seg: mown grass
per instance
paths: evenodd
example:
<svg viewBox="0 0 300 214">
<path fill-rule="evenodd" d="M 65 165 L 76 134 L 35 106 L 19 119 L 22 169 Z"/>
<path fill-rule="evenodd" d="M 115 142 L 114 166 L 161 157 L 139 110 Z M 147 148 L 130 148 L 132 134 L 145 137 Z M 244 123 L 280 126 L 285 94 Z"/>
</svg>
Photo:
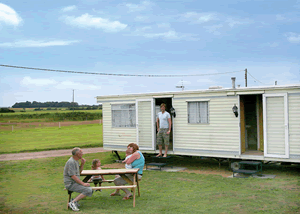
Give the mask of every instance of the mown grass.
<svg viewBox="0 0 300 214">
<path fill-rule="evenodd" d="M 76 146 L 83 147 L 103 147 L 102 130 L 102 124 L 88 124 L 90 125 L 69 126 L 58 128 L 60 127 L 52 127 L 33 129 L 17 130 L 13 131 L 8 131 L 0 130 L 0 154 L 7 153 L 11 153 L 33 151 L 38 151 L 59 149 L 63 149 L 72 148 Z"/>
<path fill-rule="evenodd" d="M 94 195 L 81 201 L 80 213 L 281 213 L 296 213 L 300 212 L 299 205 L 299 172 L 292 169 L 288 176 L 279 169 L 273 169 L 273 172 L 280 178 L 270 179 L 256 179 L 252 178 L 242 179 L 234 178 L 236 179 L 225 178 L 218 175 L 208 175 L 182 172 L 144 171 L 142 180 L 140 184 L 141 192 L 141 197 L 136 197 L 136 207 L 132 208 L 132 200 L 122 202 L 121 197 L 110 197 L 109 194 L 113 191 L 107 190 L 94 193 Z M 64 157 L 50 158 L 21 161 L 12 161 L 0 162 L 0 189 L 1 193 L 0 200 L 0 209 L 4 213 L 71 213 L 66 209 L 67 193 L 64 189 L 62 175 L 64 164 L 68 160 L 69 156 Z M 116 158 L 112 156 L 111 152 L 101 153 L 83 155 L 87 161 L 84 169 L 90 169 L 91 161 L 95 158 L 99 158 L 104 166 L 107 164 L 113 163 Z M 207 169 L 200 160 L 197 164 L 200 171 Z M 184 165 L 189 168 L 193 160 L 189 160 Z M 217 163 L 211 163 L 213 167 L 217 168 Z M 108 175 L 106 179 L 112 179 Z"/>
</svg>

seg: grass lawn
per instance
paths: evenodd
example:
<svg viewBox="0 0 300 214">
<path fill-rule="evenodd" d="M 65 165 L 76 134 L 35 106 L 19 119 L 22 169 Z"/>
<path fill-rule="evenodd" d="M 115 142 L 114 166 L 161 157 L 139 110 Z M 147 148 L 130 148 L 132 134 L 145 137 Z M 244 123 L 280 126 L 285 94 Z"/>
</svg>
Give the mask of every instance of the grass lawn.
<svg viewBox="0 0 300 214">
<path fill-rule="evenodd" d="M 214 161 L 209 165 L 200 161 L 188 160 L 184 165 L 189 168 L 195 168 L 195 162 L 200 173 L 174 172 L 144 171 L 141 183 L 141 197 L 136 197 L 136 207 L 132 208 L 132 200 L 126 201 L 122 201 L 122 197 L 110 197 L 109 194 L 114 190 L 104 190 L 101 192 L 95 192 L 93 196 L 85 199 L 81 201 L 80 213 L 296 213 L 300 212 L 299 205 L 299 172 L 292 169 L 270 169 L 278 176 L 274 179 L 256 179 L 252 178 L 242 179 L 235 179 L 225 178 L 219 175 L 200 174 L 206 168 L 218 170 L 218 164 Z M 63 179 L 62 174 L 64 165 L 69 157 L 64 157 L 50 158 L 21 161 L 12 161 L 0 162 L 0 209 L 4 213 L 69 213 L 73 211 L 66 211 L 67 192 L 63 190 Z M 102 161 L 102 165 L 111 164 L 116 159 L 110 151 L 105 153 L 89 154 L 84 155 L 87 161 L 84 169 L 90 169 L 91 162 L 94 158 L 98 158 Z M 106 179 L 112 179 L 108 175 Z"/>
<path fill-rule="evenodd" d="M 89 125 L 68 126 L 59 128 L 60 127 L 52 127 L 32 129 L 9 131 L 0 130 L 0 136 L 1 134 L 0 143 L 0 154 L 7 153 L 11 153 L 29 151 L 37 151 L 57 149 L 73 148 L 77 146 L 84 148 L 85 147 L 103 147 L 102 136 L 102 124 L 91 124 Z"/>
</svg>

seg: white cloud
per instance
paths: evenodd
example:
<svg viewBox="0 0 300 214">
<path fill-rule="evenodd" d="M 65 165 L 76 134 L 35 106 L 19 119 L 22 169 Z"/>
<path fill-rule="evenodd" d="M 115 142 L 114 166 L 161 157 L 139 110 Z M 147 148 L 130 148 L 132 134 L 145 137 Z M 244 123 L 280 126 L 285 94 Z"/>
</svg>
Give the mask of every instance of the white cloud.
<svg viewBox="0 0 300 214">
<path fill-rule="evenodd" d="M 15 10 L 8 6 L 4 4 L 0 3 L 0 25 L 1 23 L 1 22 L 10 25 L 17 26 L 22 22 L 22 18 L 17 14 Z"/>
<path fill-rule="evenodd" d="M 37 79 L 39 78 L 34 79 L 30 77 L 27 76 L 22 79 L 21 84 L 26 85 L 44 86 L 48 85 L 52 85 L 58 83 L 54 80 L 48 79 Z"/>
<path fill-rule="evenodd" d="M 189 34 L 179 33 L 171 29 L 164 32 L 154 32 L 157 31 L 161 31 L 161 28 L 169 28 L 169 26 L 167 25 L 162 26 L 156 25 L 152 26 L 146 26 L 141 28 L 137 28 L 133 34 L 133 35 L 138 36 L 142 36 L 146 38 L 161 38 L 171 40 L 199 40 L 194 36 L 197 36 L 193 34 Z"/>
<path fill-rule="evenodd" d="M 263 78 L 262 82 L 266 84 L 273 85 L 275 85 L 274 84 L 276 80 L 278 85 L 294 84 L 296 83 L 298 78 L 296 74 L 290 71 L 292 69 L 287 66 L 288 67 L 280 67 L 280 71 L 277 71 L 274 69 L 275 72 L 265 74 L 260 78 Z M 250 78 L 252 79 L 251 76 Z"/>
<path fill-rule="evenodd" d="M 124 5 L 129 9 L 129 12 L 134 12 L 141 11 L 151 8 L 154 4 L 152 2 L 148 1 L 143 1 L 139 4 L 136 4 L 128 3 Z"/>
<path fill-rule="evenodd" d="M 232 28 L 236 26 L 237 25 L 242 25 L 252 23 L 252 21 L 247 19 L 240 19 L 232 18 L 228 18 L 225 22 Z"/>
<path fill-rule="evenodd" d="M 74 10 L 78 8 L 74 5 L 71 6 L 68 6 L 61 9 L 62 12 L 69 12 Z"/>
<path fill-rule="evenodd" d="M 282 21 L 287 19 L 284 15 L 280 14 L 277 14 L 276 16 L 276 20 Z"/>
<path fill-rule="evenodd" d="M 183 13 L 182 17 L 187 20 L 191 21 L 195 23 L 204 23 L 214 20 L 218 20 L 217 15 L 214 13 L 200 13 L 192 12 L 188 12 L 184 14 Z"/>
<path fill-rule="evenodd" d="M 181 80 L 177 82 L 176 85 L 177 86 L 182 86 L 183 84 L 183 86 L 187 85 L 191 85 L 191 82 L 189 81 Z"/>
<path fill-rule="evenodd" d="M 148 30 L 151 30 L 153 28 L 150 26 L 143 26 L 145 27 L 138 28 L 137 27 L 136 32 L 144 32 Z"/>
<path fill-rule="evenodd" d="M 64 16 L 64 19 L 65 23 L 70 25 L 82 28 L 95 28 L 104 30 L 106 32 L 117 32 L 122 30 L 126 28 L 128 26 L 125 24 L 121 23 L 118 21 L 110 21 L 110 20 L 99 17 L 95 17 L 87 13 L 78 17 L 70 16 Z"/>
<path fill-rule="evenodd" d="M 189 34 L 185 34 L 179 33 L 175 31 L 171 30 L 169 30 L 169 31 L 161 33 L 140 33 L 139 36 L 142 36 L 148 38 L 161 38 L 171 40 L 196 40 L 198 39 L 193 36 L 195 35 Z"/>
<path fill-rule="evenodd" d="M 19 41 L 8 43 L 0 43 L 0 47 L 6 47 L 10 48 L 21 47 L 21 48 L 26 47 L 41 47 L 58 46 L 64 46 L 79 42 L 80 41 L 75 40 L 67 41 L 59 40 L 47 41 L 41 40 L 37 41 L 33 40 L 21 40 L 23 41 Z"/>
<path fill-rule="evenodd" d="M 145 16 L 137 16 L 133 19 L 138 22 L 142 22 L 149 21 L 149 17 Z"/>
<path fill-rule="evenodd" d="M 300 34 L 296 34 L 296 33 L 291 32 L 286 34 L 287 40 L 291 43 L 300 43 Z"/>
<path fill-rule="evenodd" d="M 297 1 L 294 7 L 298 9 L 300 9 L 300 0 L 297 0 Z"/>
<path fill-rule="evenodd" d="M 178 33 L 174 31 L 167 31 L 169 32 L 159 33 L 146 33 L 142 36 L 149 38 L 161 37 L 171 39 L 178 39 L 179 37 Z"/>
<path fill-rule="evenodd" d="M 90 84 L 84 84 L 76 82 L 68 81 L 69 80 L 58 83 L 55 87 L 54 85 L 54 88 L 59 89 L 67 89 L 84 90 L 100 90 L 101 88 L 101 86 L 97 86 Z"/>
<path fill-rule="evenodd" d="M 213 34 L 216 35 L 220 35 L 221 34 L 218 30 L 224 26 L 221 24 L 217 24 L 219 25 L 205 26 L 204 25 L 205 30 L 206 28 L 208 32 Z"/>
<path fill-rule="evenodd" d="M 171 27 L 169 23 L 161 23 L 156 25 L 158 26 L 156 27 L 161 28 L 170 28 Z"/>
<path fill-rule="evenodd" d="M 273 48 L 278 47 L 280 45 L 276 42 L 272 42 L 274 43 L 269 43 L 269 46 Z"/>
<path fill-rule="evenodd" d="M 33 78 L 26 76 L 21 80 L 21 84 L 27 86 L 49 86 L 54 89 L 66 89 L 85 90 L 97 90 L 101 89 L 101 86 L 97 86 L 92 84 L 85 84 L 78 82 L 69 81 L 69 80 L 59 82 L 55 80 L 51 79 L 41 78 Z"/>
</svg>

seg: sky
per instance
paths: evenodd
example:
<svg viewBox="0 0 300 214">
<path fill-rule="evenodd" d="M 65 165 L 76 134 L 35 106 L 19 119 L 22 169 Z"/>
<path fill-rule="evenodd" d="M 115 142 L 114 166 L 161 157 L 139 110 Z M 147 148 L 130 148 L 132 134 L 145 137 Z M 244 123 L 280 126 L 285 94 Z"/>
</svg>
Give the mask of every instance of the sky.
<svg viewBox="0 0 300 214">
<path fill-rule="evenodd" d="M 274 85 L 276 80 L 278 85 L 300 84 L 300 0 L 212 0 L 208 1 L 186 0 L 166 0 L 152 1 L 86 0 L 43 1 L 37 0 L 0 0 L 0 64 L 18 66 L 95 73 L 141 75 L 186 75 L 179 77 L 150 77 L 99 75 L 57 72 L 11 68 L 0 66 L 0 107 L 10 107 L 17 102 L 34 101 L 40 102 L 55 101 L 67 101 L 72 102 L 74 89 L 74 100 L 80 104 L 96 105 L 96 96 L 171 91 L 181 91 L 176 86 L 184 85 L 184 90 L 207 89 L 212 86 L 231 87 L 231 77 L 236 77 L 236 84 L 245 87 L 245 68 L 248 72 L 247 87 Z"/>
</svg>

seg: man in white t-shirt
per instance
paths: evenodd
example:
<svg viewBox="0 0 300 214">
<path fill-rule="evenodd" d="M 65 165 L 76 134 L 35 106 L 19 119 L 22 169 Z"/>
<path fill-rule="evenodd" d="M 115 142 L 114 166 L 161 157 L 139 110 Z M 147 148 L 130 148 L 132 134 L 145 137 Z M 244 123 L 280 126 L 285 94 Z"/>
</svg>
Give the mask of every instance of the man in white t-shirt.
<svg viewBox="0 0 300 214">
<path fill-rule="evenodd" d="M 163 157 L 167 157 L 168 148 L 169 144 L 171 127 L 171 118 L 169 113 L 165 111 L 166 108 L 166 104 L 162 103 L 160 106 L 161 110 L 162 111 L 158 113 L 157 118 L 157 131 L 158 129 L 157 138 L 157 142 L 159 149 L 159 153 L 157 156 L 157 157 L 162 156 L 162 145 L 164 142 L 165 146 L 165 153 Z"/>
</svg>

